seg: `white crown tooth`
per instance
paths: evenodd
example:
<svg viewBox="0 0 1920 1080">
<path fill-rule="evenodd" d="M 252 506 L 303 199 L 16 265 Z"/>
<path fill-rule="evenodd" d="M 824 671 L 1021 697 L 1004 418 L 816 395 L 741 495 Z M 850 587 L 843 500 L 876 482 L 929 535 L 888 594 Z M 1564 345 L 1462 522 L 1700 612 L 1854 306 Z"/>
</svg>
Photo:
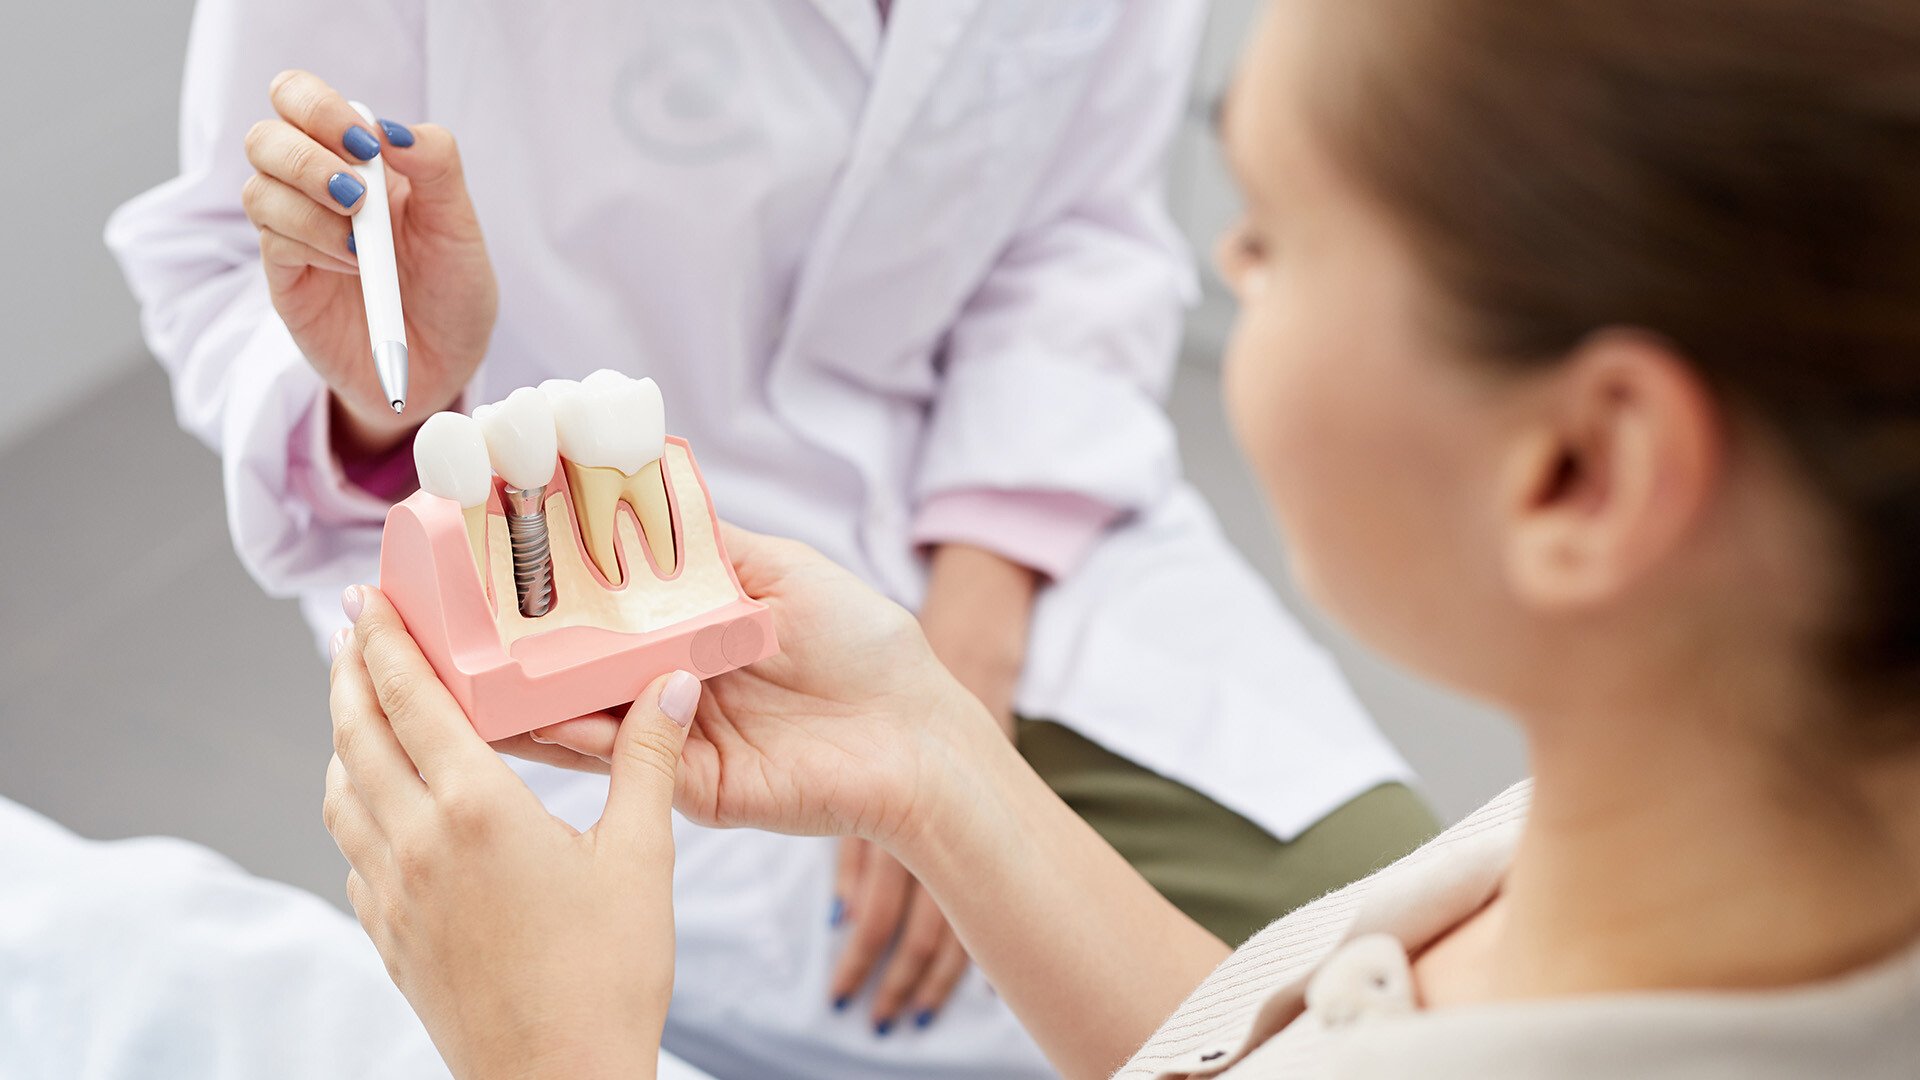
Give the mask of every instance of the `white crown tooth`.
<svg viewBox="0 0 1920 1080">
<path fill-rule="evenodd" d="M 663 407 L 657 386 L 650 380 L 636 380 L 604 368 L 562 392 L 554 403 L 560 454 L 578 466 L 612 468 L 628 476 L 659 456 L 664 442 Z"/>
<path fill-rule="evenodd" d="M 557 414 L 561 400 L 579 390 L 581 383 L 575 380 L 558 378 L 545 380 L 538 384 L 538 389 L 549 398 L 549 402 L 553 405 Z"/>
<path fill-rule="evenodd" d="M 595 466 L 605 464 L 601 447 L 600 423 L 596 414 L 598 394 L 584 383 L 570 383 L 549 396 L 553 403 L 559 451 L 562 457 L 577 464 Z"/>
<path fill-rule="evenodd" d="M 643 378 L 632 382 L 629 411 L 636 438 L 647 461 L 657 460 L 663 455 L 666 433 L 663 395 L 653 378 Z"/>
<path fill-rule="evenodd" d="M 413 450 L 420 487 L 432 495 L 452 500 L 465 508 L 483 504 L 490 494 L 492 473 L 487 446 L 478 421 L 456 412 L 441 412 L 430 417 L 415 435 Z"/>
<path fill-rule="evenodd" d="M 566 379 L 550 379 L 540 383 L 538 389 L 548 398 L 555 420 L 557 450 L 560 456 L 572 460 L 576 432 L 581 428 L 580 414 L 586 394 L 580 382 Z"/>
<path fill-rule="evenodd" d="M 493 469 L 513 489 L 543 488 L 551 480 L 558 452 L 554 413 L 546 395 L 537 389 L 528 387 L 516 390 L 503 401 L 475 409 L 475 418 L 483 432 Z"/>
</svg>

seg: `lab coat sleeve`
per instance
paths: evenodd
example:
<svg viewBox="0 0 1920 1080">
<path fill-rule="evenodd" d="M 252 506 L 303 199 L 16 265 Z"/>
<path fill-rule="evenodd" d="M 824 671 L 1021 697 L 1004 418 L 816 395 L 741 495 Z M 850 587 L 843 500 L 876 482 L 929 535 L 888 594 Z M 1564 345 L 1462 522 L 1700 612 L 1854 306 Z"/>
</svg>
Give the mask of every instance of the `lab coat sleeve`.
<svg viewBox="0 0 1920 1080">
<path fill-rule="evenodd" d="M 1073 572 L 1119 513 L 1111 505 L 1062 491 L 1019 491 L 987 489 L 943 492 L 932 497 L 917 509 L 912 538 L 916 547 L 962 544 L 984 549 L 1054 580 Z"/>
<path fill-rule="evenodd" d="M 942 375 L 917 476 L 916 497 L 923 512 L 949 493 L 988 490 L 1067 493 L 1111 508 L 1117 517 L 1156 503 L 1178 479 L 1175 434 L 1162 406 L 1176 362 L 1184 308 L 1196 292 L 1190 256 L 1164 205 L 1164 161 L 1184 108 L 1205 5 L 1187 0 L 1167 2 L 1129 4 L 1098 58 L 1082 102 L 1033 197 L 1020 229 L 964 307 L 946 341 Z M 1045 555 L 1009 555 L 1030 565 Z"/>
<path fill-rule="evenodd" d="M 304 358 L 270 303 L 255 232 L 239 203 L 240 188 L 253 171 L 244 153 L 244 135 L 256 121 L 274 116 L 267 91 L 274 74 L 291 67 L 311 70 L 343 92 L 403 121 L 420 117 L 424 107 L 419 0 L 344 0 L 323 6 L 276 0 L 201 0 L 192 21 L 181 102 L 179 176 L 121 206 L 108 223 L 107 238 L 140 305 L 146 341 L 170 377 L 176 414 L 183 427 L 221 454 L 230 532 L 241 561 L 270 594 L 288 595 L 365 575 L 386 504 L 343 483 L 323 437 L 325 386 Z"/>
</svg>

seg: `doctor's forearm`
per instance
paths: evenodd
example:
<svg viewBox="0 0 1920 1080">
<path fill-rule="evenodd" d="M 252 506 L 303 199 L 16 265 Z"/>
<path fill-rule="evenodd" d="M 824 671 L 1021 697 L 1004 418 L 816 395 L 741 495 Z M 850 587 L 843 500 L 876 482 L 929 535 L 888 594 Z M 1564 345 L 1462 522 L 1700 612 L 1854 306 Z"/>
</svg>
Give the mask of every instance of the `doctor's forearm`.
<svg viewBox="0 0 1920 1080">
<path fill-rule="evenodd" d="M 1053 1063 L 1068 1077 L 1106 1077 L 1120 1065 L 1230 951 L 1226 945 L 1169 903 L 1040 780 L 1011 745 L 960 714 L 947 726 L 962 740 L 941 770 L 946 781 L 931 783 L 905 834 L 887 845 L 933 894 L 973 958 Z"/>
<path fill-rule="evenodd" d="M 1039 580 L 1032 570 L 992 552 L 966 544 L 945 543 L 931 550 L 928 589 L 920 614 L 921 623 L 936 654 L 962 684 L 985 703 L 1005 732 L 1012 734 L 1013 696 L 1026 655 L 1028 628 Z"/>
</svg>

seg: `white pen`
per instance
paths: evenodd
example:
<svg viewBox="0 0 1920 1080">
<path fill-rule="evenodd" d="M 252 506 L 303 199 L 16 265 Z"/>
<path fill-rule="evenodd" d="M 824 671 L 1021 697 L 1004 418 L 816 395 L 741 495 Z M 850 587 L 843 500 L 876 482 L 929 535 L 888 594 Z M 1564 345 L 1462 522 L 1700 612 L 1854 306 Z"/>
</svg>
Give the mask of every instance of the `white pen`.
<svg viewBox="0 0 1920 1080">
<path fill-rule="evenodd" d="M 366 187 L 360 208 L 350 218 L 374 365 L 379 381 L 395 413 L 404 411 L 408 376 L 408 351 L 401 301 L 383 155 L 355 166 Z M 348 103 L 365 121 L 370 131 L 380 130 L 373 113 L 363 104 L 352 100 Z"/>
</svg>

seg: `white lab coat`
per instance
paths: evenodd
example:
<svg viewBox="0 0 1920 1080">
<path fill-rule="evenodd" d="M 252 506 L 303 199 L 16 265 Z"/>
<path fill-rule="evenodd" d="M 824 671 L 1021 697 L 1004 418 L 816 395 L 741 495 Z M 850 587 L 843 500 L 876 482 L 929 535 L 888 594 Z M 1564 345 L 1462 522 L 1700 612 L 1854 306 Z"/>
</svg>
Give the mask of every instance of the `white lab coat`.
<svg viewBox="0 0 1920 1080">
<path fill-rule="evenodd" d="M 148 341 L 171 373 L 180 421 L 223 454 L 231 531 L 243 561 L 270 592 L 300 597 L 319 634 L 336 626 L 339 588 L 374 578 L 382 505 L 335 490 L 320 419 L 323 388 L 272 311 L 237 192 L 248 173 L 241 136 L 269 110 L 264 88 L 278 69 L 304 66 L 397 121 L 433 120 L 455 131 L 501 286 L 500 320 L 470 400 L 607 365 L 655 377 L 666 394 L 670 430 L 690 438 L 722 514 L 749 528 L 800 537 L 911 607 L 921 599 L 925 571 L 909 538 L 915 508 L 935 493 L 985 489 L 1078 493 L 1127 512 L 1078 569 L 1039 597 L 1017 709 L 1055 720 L 1289 838 L 1368 787 L 1408 775 L 1329 662 L 1220 534 L 1208 507 L 1181 479 L 1174 434 L 1161 405 L 1175 362 L 1191 260 L 1161 204 L 1162 160 L 1181 112 L 1204 7 L 1200 0 L 907 0 L 882 31 L 873 0 L 591 1 L 554 5 L 438 0 L 339 0 L 329 5 L 203 0 L 196 14 L 182 106 L 182 176 L 122 207 L 108 236 L 143 304 Z M 681 972 L 671 1035 L 713 1072 L 862 1076 L 867 1064 L 911 1063 L 916 1075 L 1009 1075 L 1038 1070 L 1033 1050 L 976 978 L 934 1027 L 875 1040 L 854 1017 L 825 1012 L 831 843 L 679 828 Z M 562 816 L 591 820 L 602 787 L 527 770 Z"/>
</svg>

